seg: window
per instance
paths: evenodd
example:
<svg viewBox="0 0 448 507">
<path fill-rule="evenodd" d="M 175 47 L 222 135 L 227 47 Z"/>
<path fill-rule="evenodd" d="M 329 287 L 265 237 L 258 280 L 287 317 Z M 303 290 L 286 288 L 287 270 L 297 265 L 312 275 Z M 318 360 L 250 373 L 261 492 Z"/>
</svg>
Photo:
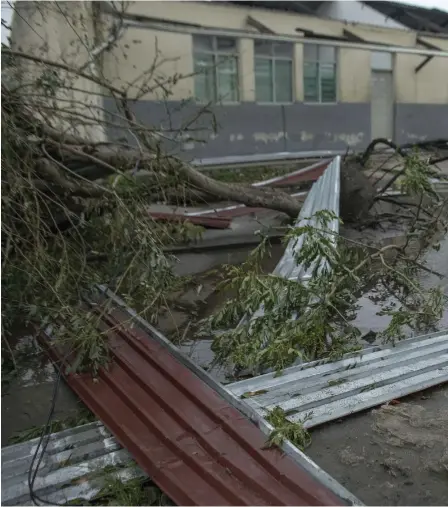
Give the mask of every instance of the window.
<svg viewBox="0 0 448 507">
<path fill-rule="evenodd" d="M 336 76 L 336 51 L 335 47 L 304 44 L 304 94 L 305 102 L 332 103 L 336 102 L 336 89 L 337 85 Z"/>
<path fill-rule="evenodd" d="M 273 42 L 255 40 L 255 76 L 256 102 L 273 103 L 287 103 L 292 102 L 292 75 L 293 45 L 289 43 Z"/>
<path fill-rule="evenodd" d="M 202 102 L 216 101 L 231 102 L 236 102 L 239 100 L 238 85 L 238 68 L 237 45 L 236 39 L 225 37 L 203 36 L 193 36 L 194 54 L 195 80 L 195 93 L 196 99 Z"/>
</svg>

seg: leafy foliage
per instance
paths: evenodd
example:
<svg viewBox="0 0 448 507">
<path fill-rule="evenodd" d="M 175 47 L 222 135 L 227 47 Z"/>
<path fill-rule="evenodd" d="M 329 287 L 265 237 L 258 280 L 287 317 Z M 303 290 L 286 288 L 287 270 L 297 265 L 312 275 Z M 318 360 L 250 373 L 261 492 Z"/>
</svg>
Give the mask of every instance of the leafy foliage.
<svg viewBox="0 0 448 507">
<path fill-rule="evenodd" d="M 399 249 L 393 245 L 384 247 L 372 254 L 366 246 L 347 243 L 342 237 L 336 237 L 328 228 L 330 220 L 336 218 L 326 210 L 316 213 L 309 221 L 315 225 L 290 227 L 284 241 L 302 241 L 294 261 L 310 271 L 314 274 L 305 284 L 270 274 L 263 274 L 260 269 L 260 260 L 265 253 L 267 245 L 265 240 L 255 249 L 243 265 L 227 267 L 221 288 L 232 289 L 236 294 L 235 298 L 227 302 L 213 315 L 202 322 L 202 334 L 214 334 L 213 347 L 217 363 L 233 367 L 237 370 L 248 369 L 254 373 L 268 367 L 280 371 L 297 360 L 306 361 L 327 357 L 337 359 L 345 353 L 359 349 L 361 332 L 353 323 L 356 314 L 358 298 L 371 286 L 395 296 L 402 305 L 398 308 L 389 308 L 382 311 L 393 318 L 380 336 L 387 342 L 403 338 L 407 329 L 427 329 L 440 319 L 444 301 L 440 289 L 435 289 L 425 292 L 415 277 L 417 269 L 415 264 L 401 252 L 389 261 L 388 254 Z"/>
<path fill-rule="evenodd" d="M 50 325 L 53 337 L 67 349 L 74 351 L 77 357 L 73 368 L 80 370 L 90 370 L 95 374 L 100 366 L 108 362 L 107 340 L 97 327 L 98 315 L 88 310 L 82 303 L 82 297 L 89 293 L 97 282 L 106 284 L 133 306 L 138 308 L 149 321 L 155 319 L 168 293 L 179 288 L 181 281 L 172 273 L 172 259 L 163 253 L 163 246 L 176 241 L 198 237 L 203 230 L 191 225 L 166 225 L 154 221 L 148 214 L 147 205 L 152 199 L 152 188 L 135 180 L 131 174 L 123 177 L 120 185 L 107 185 L 107 191 L 93 198 L 78 195 L 45 180 L 39 166 L 41 153 L 37 145 L 26 142 L 35 127 L 14 112 L 14 97 L 5 96 L 13 102 L 2 104 L 2 282 L 4 295 L 2 309 L 2 345 L 6 344 L 14 324 L 18 322 L 31 323 L 41 329 Z"/>
<path fill-rule="evenodd" d="M 267 444 L 269 446 L 276 446 L 281 447 L 284 441 L 288 440 L 298 448 L 303 451 L 311 444 L 311 435 L 303 426 L 307 418 L 300 422 L 292 422 L 288 420 L 285 412 L 281 407 L 277 406 L 269 412 L 266 418 L 267 420 L 274 428 L 269 437 Z"/>
</svg>

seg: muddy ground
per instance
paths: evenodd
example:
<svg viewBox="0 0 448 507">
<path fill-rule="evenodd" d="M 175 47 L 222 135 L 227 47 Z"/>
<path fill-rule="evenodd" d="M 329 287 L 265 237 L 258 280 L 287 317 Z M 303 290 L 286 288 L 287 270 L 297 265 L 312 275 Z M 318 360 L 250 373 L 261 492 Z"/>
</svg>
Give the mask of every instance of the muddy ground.
<svg viewBox="0 0 448 507">
<path fill-rule="evenodd" d="M 400 400 L 400 405 L 386 405 L 312 430 L 312 443 L 306 453 L 319 465 L 367 505 L 446 505 L 448 497 L 448 388 L 441 387 Z"/>
<path fill-rule="evenodd" d="M 313 442 L 307 452 L 316 463 L 333 476 L 367 505 L 445 505 L 448 493 L 448 387 L 440 388 L 418 394 L 397 404 L 379 408 L 312 430 Z M 214 291 L 221 264 L 241 264 L 253 246 L 214 249 L 201 253 L 189 252 L 179 253 L 175 270 L 180 275 L 190 274 L 195 276 L 194 284 L 180 298 L 187 302 L 189 309 L 171 311 L 162 316 L 157 327 L 174 341 L 200 365 L 207 368 L 213 357 L 209 340 L 190 342 L 191 323 L 198 318 L 206 315 L 223 302 L 223 295 Z M 53 388 L 54 373 L 48 361 L 35 347 L 29 334 L 24 333 L 15 345 L 22 366 L 18 375 L 10 379 L 2 377 L 2 446 L 6 445 L 15 433 L 45 424 Z M 237 219 L 233 225 L 233 236 L 240 234 L 241 238 L 257 229 L 281 223 L 281 217 L 267 213 L 260 216 Z M 54 418 L 59 419 L 84 415 L 81 404 L 66 385 L 61 385 Z M 367 332 L 380 330 L 388 323 L 374 315 L 378 309 L 367 299 L 362 304 L 356 323 Z M 448 239 L 446 237 L 439 252 L 429 252 L 431 267 L 448 275 Z M 265 258 L 264 270 L 271 273 L 283 252 L 283 247 L 278 243 L 273 246 L 270 257 Z M 425 275 L 422 282 L 428 286 L 443 283 L 448 295 L 448 285 L 431 275 Z M 223 383 L 227 382 L 226 372 L 213 369 L 212 374 Z M 448 312 L 444 312 L 444 325 L 448 326 Z M 209 235 L 210 242 L 217 238 L 216 232 Z"/>
</svg>

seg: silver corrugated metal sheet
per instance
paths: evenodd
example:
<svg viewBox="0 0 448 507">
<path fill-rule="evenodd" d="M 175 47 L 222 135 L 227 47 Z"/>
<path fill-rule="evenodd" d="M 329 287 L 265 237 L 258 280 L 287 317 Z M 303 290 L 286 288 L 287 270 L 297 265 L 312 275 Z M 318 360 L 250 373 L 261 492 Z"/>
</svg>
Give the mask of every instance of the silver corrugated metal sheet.
<svg viewBox="0 0 448 507">
<path fill-rule="evenodd" d="M 317 227 L 316 219 L 313 216 L 317 211 L 328 210 L 339 216 L 340 176 L 340 156 L 336 156 L 332 161 L 322 175 L 313 185 L 302 207 L 295 225 L 297 227 L 301 227 L 307 225 Z M 307 269 L 296 262 L 296 256 L 306 240 L 306 233 L 298 238 L 289 241 L 282 257 L 273 272 L 274 275 L 303 283 L 310 279 L 317 265 L 319 273 L 327 264 L 319 259 Z M 328 233 L 336 242 L 336 234 L 339 229 L 339 223 L 337 219 L 330 221 L 329 228 L 334 234 Z M 262 305 L 250 318 L 250 320 L 256 319 L 265 313 Z M 241 320 L 240 325 L 247 323 L 248 315 Z"/>
<path fill-rule="evenodd" d="M 59 504 L 79 499 L 90 500 L 112 479 L 128 480 L 144 476 L 143 472 L 135 465 L 127 451 L 123 449 L 103 425 L 98 422 L 73 428 L 52 434 L 33 487 L 35 494 L 50 504 Z M 29 494 L 28 473 L 39 440 L 38 438 L 23 443 L 3 448 L 1 453 L 2 465 L 2 489 L 1 493 L 2 505 L 33 505 Z"/>
<path fill-rule="evenodd" d="M 270 410 L 278 406 L 284 409 L 289 420 L 294 421 L 304 421 L 304 426 L 308 428 L 337 419 L 448 381 L 448 330 L 440 332 L 416 337 L 401 341 L 394 346 L 378 346 L 366 349 L 360 353 L 347 356 L 342 360 L 334 362 L 318 361 L 287 368 L 280 377 L 272 373 L 227 385 L 226 388 L 234 395 L 240 397 L 244 396 L 245 401 L 263 417 Z"/>
<path fill-rule="evenodd" d="M 317 227 L 316 220 L 310 217 L 319 211 L 328 210 L 339 216 L 340 174 L 340 156 L 336 156 L 329 165 L 323 174 L 313 185 L 306 199 L 298 217 L 295 227 L 301 227 L 307 225 Z M 297 239 L 290 240 L 283 256 L 274 270 L 273 274 L 278 276 L 303 282 L 310 278 L 315 266 L 314 264 L 307 270 L 302 266 L 295 263 L 295 256 L 302 247 L 307 235 L 303 235 Z M 334 233 L 332 236 L 335 240 L 339 224 L 338 219 L 333 219 L 329 226 L 330 230 Z M 318 268 L 323 269 L 324 264 Z"/>
</svg>

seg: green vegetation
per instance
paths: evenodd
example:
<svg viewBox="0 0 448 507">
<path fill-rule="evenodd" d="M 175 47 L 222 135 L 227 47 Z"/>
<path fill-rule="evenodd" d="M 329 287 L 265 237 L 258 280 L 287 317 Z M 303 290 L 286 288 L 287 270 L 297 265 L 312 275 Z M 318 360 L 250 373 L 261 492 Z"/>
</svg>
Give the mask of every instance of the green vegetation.
<svg viewBox="0 0 448 507">
<path fill-rule="evenodd" d="M 267 420 L 274 428 L 269 437 L 267 444 L 268 447 L 276 445 L 275 446 L 281 447 L 284 441 L 288 440 L 298 448 L 303 451 L 311 444 L 311 436 L 303 425 L 307 418 L 300 422 L 292 422 L 288 420 L 284 411 L 282 408 L 277 406 L 269 412 L 266 418 Z"/>
<path fill-rule="evenodd" d="M 278 371 L 290 365 L 298 358 L 305 361 L 323 358 L 338 359 L 345 353 L 359 349 L 360 330 L 352 323 L 356 314 L 358 297 L 373 286 L 388 295 L 393 295 L 400 304 L 393 308 L 385 308 L 380 312 L 391 317 L 390 324 L 378 337 L 389 343 L 404 337 L 407 329 L 424 330 L 434 326 L 441 317 L 444 299 L 440 289 L 435 288 L 425 291 L 417 279 L 418 265 L 397 246 L 391 245 L 374 251 L 361 244 L 356 244 L 328 233 L 328 224 L 334 217 L 328 210 L 314 214 L 316 226 L 290 227 L 284 242 L 306 235 L 306 240 L 294 260 L 306 268 L 315 266 L 313 276 L 306 285 L 271 275 L 262 274 L 260 262 L 267 248 L 267 240 L 262 241 L 243 264 L 238 266 L 227 266 L 219 289 L 232 289 L 236 295 L 202 323 L 201 334 L 214 336 L 213 348 L 217 363 L 233 367 L 238 371 L 248 369 L 256 373 L 264 368 L 273 368 Z M 252 314 L 263 304 L 265 313 L 252 320 L 240 323 L 242 316 Z M 325 261 L 323 269 L 317 272 L 315 262 L 319 257 Z"/>
</svg>

